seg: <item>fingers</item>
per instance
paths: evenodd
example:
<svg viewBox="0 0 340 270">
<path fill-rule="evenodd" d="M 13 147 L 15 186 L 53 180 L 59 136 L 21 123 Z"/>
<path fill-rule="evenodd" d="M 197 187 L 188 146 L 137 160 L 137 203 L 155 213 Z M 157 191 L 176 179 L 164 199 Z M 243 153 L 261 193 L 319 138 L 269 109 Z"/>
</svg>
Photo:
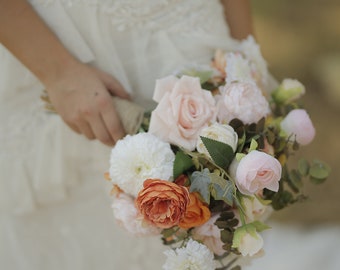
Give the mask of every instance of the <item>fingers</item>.
<svg viewBox="0 0 340 270">
<path fill-rule="evenodd" d="M 101 115 L 102 120 L 107 129 L 108 132 L 115 142 L 120 139 L 124 137 L 125 135 L 126 134 L 118 115 L 116 111 L 113 106 L 112 104 L 111 106 L 105 107 L 102 108 Z"/>
<path fill-rule="evenodd" d="M 78 130 L 80 130 L 80 133 L 86 136 L 88 138 L 86 139 L 92 140 L 96 138 L 96 136 L 91 127 L 87 122 L 83 121 L 79 121 L 77 124 L 78 126 Z"/>
<path fill-rule="evenodd" d="M 102 79 L 104 84 L 109 91 L 112 95 L 120 97 L 126 99 L 130 100 L 131 99 L 130 95 L 126 92 L 124 88 L 119 81 L 114 78 L 110 75 L 106 73 L 102 72 L 101 73 L 100 75 Z"/>
<path fill-rule="evenodd" d="M 93 110 L 85 115 L 85 119 L 87 122 L 86 126 L 83 121 L 79 123 L 84 123 L 80 126 L 78 126 L 81 131 L 87 138 L 92 139 L 97 139 L 103 143 L 109 146 L 113 146 L 117 141 L 125 136 L 125 132 L 115 109 L 112 102 L 112 98 L 108 95 L 99 94 L 94 98 L 95 106 Z"/>
</svg>

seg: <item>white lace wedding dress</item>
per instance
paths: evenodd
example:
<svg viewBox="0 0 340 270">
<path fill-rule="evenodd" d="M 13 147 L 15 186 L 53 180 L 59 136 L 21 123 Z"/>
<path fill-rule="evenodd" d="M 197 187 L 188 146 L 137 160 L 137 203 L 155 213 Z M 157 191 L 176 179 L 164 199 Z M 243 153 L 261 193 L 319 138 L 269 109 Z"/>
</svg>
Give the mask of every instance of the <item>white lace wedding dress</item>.
<svg viewBox="0 0 340 270">
<path fill-rule="evenodd" d="M 0 269 L 9 270 L 91 270 L 95 269 L 106 270 L 120 269 L 129 270 L 159 270 L 165 258 L 160 239 L 135 239 L 115 224 L 110 206 L 109 185 L 102 176 L 108 169 L 109 153 L 110 149 L 71 132 L 58 116 L 45 112 L 40 97 L 44 87 L 28 70 L 5 49 L 0 47 L 0 208 Z M 147 107 L 152 105 L 150 101 L 156 79 L 168 75 L 183 64 L 194 62 L 208 63 L 216 47 L 231 49 L 236 43 L 230 39 L 219 0 L 30 0 L 33 6 L 71 52 L 82 61 L 98 67 L 115 76 L 133 96 L 137 102 Z"/>
<path fill-rule="evenodd" d="M 132 238 L 122 229 L 116 225 L 110 207 L 109 184 L 104 181 L 103 173 L 108 169 L 109 149 L 96 142 L 91 142 L 71 132 L 58 116 L 44 111 L 40 96 L 44 88 L 34 76 L 0 44 L 0 121 L 1 125 L 0 140 L 0 269 L 9 270 L 159 270 L 166 257 L 161 253 L 164 249 L 159 238 Z M 118 78 L 139 104 L 147 107 L 152 106 L 150 100 L 156 79 L 169 74 L 177 68 L 188 63 L 208 63 L 215 48 L 233 49 L 238 44 L 231 39 L 223 17 L 223 12 L 218 0 L 29 0 L 34 7 L 70 51 L 82 61 L 98 67 Z M 289 269 L 316 269 L 317 263 L 323 265 L 318 256 L 331 264 L 322 269 L 340 269 L 340 263 L 336 256 L 325 257 L 318 246 L 322 243 L 329 252 L 339 249 L 339 230 L 322 233 L 311 239 L 289 228 L 281 227 L 273 233 L 268 232 L 267 257 L 256 262 L 250 269 Z M 309 253 L 303 253 L 303 240 L 309 243 Z"/>
</svg>

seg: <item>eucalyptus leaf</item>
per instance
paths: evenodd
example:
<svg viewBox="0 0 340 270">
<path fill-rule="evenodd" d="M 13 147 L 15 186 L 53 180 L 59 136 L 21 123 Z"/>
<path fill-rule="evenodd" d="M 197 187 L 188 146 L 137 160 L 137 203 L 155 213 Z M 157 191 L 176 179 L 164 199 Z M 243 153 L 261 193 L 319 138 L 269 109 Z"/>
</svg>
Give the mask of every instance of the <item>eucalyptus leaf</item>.
<svg viewBox="0 0 340 270">
<path fill-rule="evenodd" d="M 292 170 L 289 175 L 289 179 L 288 183 L 290 187 L 291 187 L 293 191 L 297 193 L 303 185 L 302 179 L 301 175 L 298 170 Z"/>
<path fill-rule="evenodd" d="M 310 169 L 309 162 L 307 160 L 302 158 L 298 162 L 298 169 L 299 173 L 303 176 L 307 176 L 309 172 L 309 167 Z"/>
<path fill-rule="evenodd" d="M 328 178 L 318 179 L 320 178 L 315 178 L 311 176 L 310 177 L 310 181 L 314 184 L 320 184 L 324 183 L 327 179 Z"/>
<path fill-rule="evenodd" d="M 321 161 L 315 160 L 312 164 L 310 168 L 309 173 L 310 177 L 317 179 L 326 179 L 329 175 L 331 170 L 329 166 Z"/>
</svg>

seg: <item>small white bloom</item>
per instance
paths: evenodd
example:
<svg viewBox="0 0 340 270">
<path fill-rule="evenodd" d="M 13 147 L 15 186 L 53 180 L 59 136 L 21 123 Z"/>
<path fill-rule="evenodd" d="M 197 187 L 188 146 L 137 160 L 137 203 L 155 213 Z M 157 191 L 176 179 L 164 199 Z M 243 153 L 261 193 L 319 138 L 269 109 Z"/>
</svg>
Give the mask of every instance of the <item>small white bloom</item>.
<svg viewBox="0 0 340 270">
<path fill-rule="evenodd" d="M 223 249 L 224 244 L 221 239 L 221 230 L 214 224 L 218 218 L 219 218 L 220 214 L 216 214 L 210 218 L 207 222 L 202 225 L 193 229 L 193 235 L 194 239 L 199 240 L 211 250 L 215 254 L 220 256 L 224 254 L 227 250 Z"/>
<path fill-rule="evenodd" d="M 128 135 L 123 139 L 118 141 L 115 147 L 112 149 L 110 161 L 110 177 L 114 183 L 126 193 L 135 197 L 142 188 L 145 179 L 156 178 L 164 180 L 169 180 L 172 175 L 175 156 L 170 147 L 170 144 L 162 141 L 155 136 L 149 133 L 140 133 L 132 136 Z"/>
<path fill-rule="evenodd" d="M 213 254 L 205 245 L 201 244 L 194 240 L 190 239 L 184 248 L 178 248 L 175 250 L 168 250 L 163 253 L 168 257 L 163 267 L 164 270 L 214 270 L 216 267 L 216 263 L 215 263 Z"/>
<path fill-rule="evenodd" d="M 139 215 L 138 211 L 135 205 L 134 199 L 130 196 L 124 193 L 119 193 L 114 199 L 112 205 L 113 213 L 116 220 L 118 224 L 124 228 L 130 233 L 136 236 L 147 236 L 156 235 L 160 233 L 160 229 L 145 222 L 144 222 L 143 218 Z"/>
<path fill-rule="evenodd" d="M 260 234 L 259 235 L 258 230 L 262 230 L 270 228 L 269 227 L 257 221 L 256 222 L 248 224 L 245 225 L 236 229 L 234 233 L 232 248 L 237 248 L 240 253 L 244 256 L 248 256 L 246 255 L 252 256 L 257 255 L 261 250 L 263 246 L 264 241 Z"/>
<path fill-rule="evenodd" d="M 266 85 L 268 78 L 268 71 L 267 64 L 263 57 L 261 53 L 260 47 L 256 42 L 254 38 L 250 35 L 247 39 L 243 40 L 240 45 L 241 50 L 242 52 L 245 56 L 251 63 L 251 68 L 254 73 L 257 73 L 260 78 L 263 85 Z"/>
<path fill-rule="evenodd" d="M 300 95 L 305 93 L 305 88 L 303 84 L 302 83 L 295 79 L 293 79 L 287 78 L 283 80 L 281 85 L 283 88 L 283 89 L 287 90 L 295 88 L 299 88 L 301 91 Z"/>
<path fill-rule="evenodd" d="M 263 117 L 267 116 L 270 112 L 269 103 L 263 95 L 261 91 L 256 85 L 255 83 L 239 83 L 233 83 L 220 88 L 221 96 L 218 96 L 217 106 L 218 112 L 218 121 L 222 123 L 228 123 L 232 120 L 236 118 L 240 119 L 244 124 L 256 123 Z"/>
<path fill-rule="evenodd" d="M 207 127 L 203 128 L 200 134 L 200 136 L 215 140 L 229 145 L 233 150 L 235 153 L 238 142 L 238 135 L 230 125 L 225 125 L 217 123 L 213 123 L 213 124 Z M 206 148 L 203 143 L 203 142 L 199 137 L 197 144 L 197 150 L 199 153 L 203 153 L 208 156 L 210 156 Z"/>
<path fill-rule="evenodd" d="M 300 82 L 297 80 L 287 78 L 282 81 L 282 82 L 279 86 L 272 94 L 272 96 L 275 102 L 283 104 L 287 104 L 299 98 L 303 95 L 304 95 L 306 91 L 304 85 Z"/>
<path fill-rule="evenodd" d="M 246 255 L 253 256 L 257 254 L 257 253 L 261 251 L 264 242 L 262 237 L 261 236 L 261 235 L 256 232 L 256 233 L 254 236 L 248 233 L 244 234 L 242 238 L 240 244 L 238 248 L 239 252 L 241 252 L 242 256 L 248 256 Z"/>
<path fill-rule="evenodd" d="M 229 53 L 225 55 L 226 59 L 226 73 L 227 75 L 226 80 L 226 84 L 228 85 L 234 82 L 250 82 L 254 83 L 254 80 L 252 76 L 251 66 L 249 60 L 245 59 L 240 53 Z"/>
<path fill-rule="evenodd" d="M 252 222 L 256 220 L 265 221 L 269 216 L 272 212 L 272 207 L 263 204 L 254 196 L 252 197 L 242 197 L 242 201 L 245 211 L 247 222 Z"/>
</svg>

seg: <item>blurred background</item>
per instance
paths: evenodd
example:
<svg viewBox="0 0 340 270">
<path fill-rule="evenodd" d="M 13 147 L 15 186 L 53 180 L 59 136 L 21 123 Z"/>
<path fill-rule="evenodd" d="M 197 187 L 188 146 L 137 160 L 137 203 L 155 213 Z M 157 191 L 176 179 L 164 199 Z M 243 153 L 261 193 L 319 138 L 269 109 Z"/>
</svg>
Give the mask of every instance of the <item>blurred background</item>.
<svg viewBox="0 0 340 270">
<path fill-rule="evenodd" d="M 303 156 L 310 160 L 318 158 L 327 162 L 332 168 L 331 176 L 324 184 L 317 186 L 309 183 L 305 185 L 305 193 L 310 197 L 306 202 L 295 204 L 274 214 L 273 219 L 281 222 L 296 223 L 303 225 L 340 224 L 340 92 L 340 0 L 289 0 L 281 1 L 265 0 L 257 1 L 253 0 L 252 4 L 256 37 L 261 46 L 262 52 L 274 77 L 279 81 L 286 77 L 298 79 L 306 86 L 307 93 L 301 101 L 309 113 L 317 131 L 314 141 L 309 145 L 300 148 L 299 156 Z"/>
</svg>

